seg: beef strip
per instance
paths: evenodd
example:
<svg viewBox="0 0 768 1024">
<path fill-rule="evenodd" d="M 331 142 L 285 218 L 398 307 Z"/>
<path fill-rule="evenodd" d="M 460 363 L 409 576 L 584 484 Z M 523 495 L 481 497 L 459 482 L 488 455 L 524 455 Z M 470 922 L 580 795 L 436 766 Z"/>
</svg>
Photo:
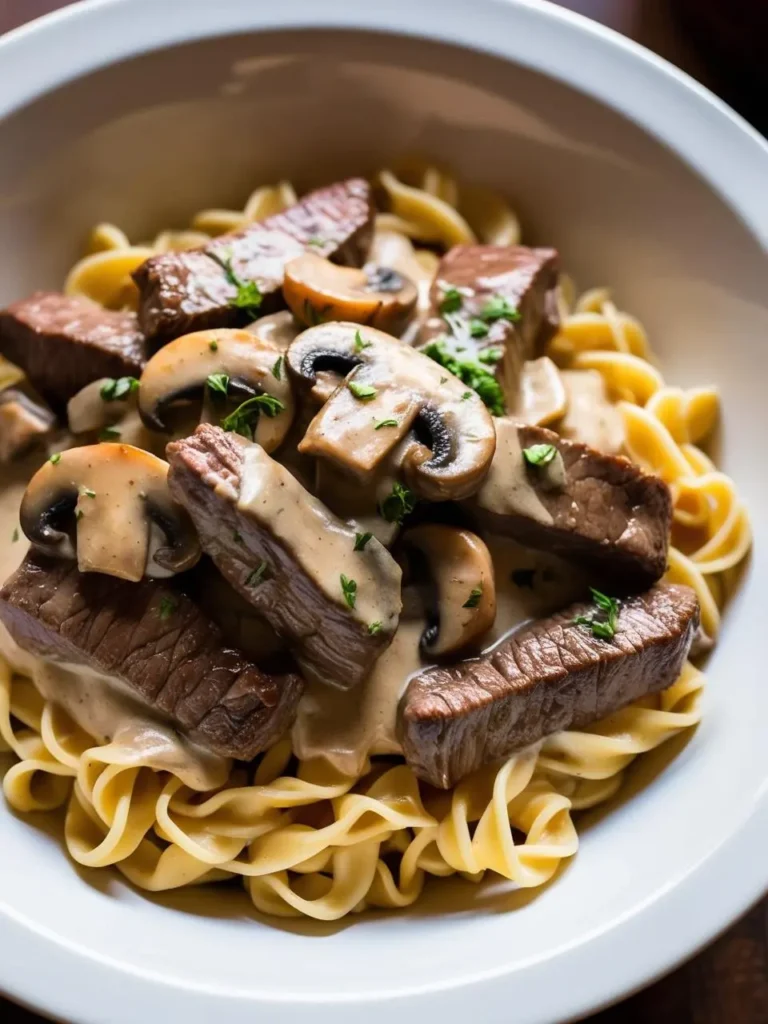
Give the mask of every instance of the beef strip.
<svg viewBox="0 0 768 1024">
<path fill-rule="evenodd" d="M 252 314 L 233 305 L 237 290 L 227 266 L 241 282 L 257 282 L 262 298 L 259 314 L 268 313 L 280 305 L 284 266 L 287 262 L 307 251 L 350 265 L 360 265 L 365 260 L 372 237 L 373 215 L 370 187 L 365 180 L 353 178 L 310 193 L 289 209 L 245 228 L 219 237 L 199 249 L 169 253 L 150 258 L 133 275 L 141 294 L 139 317 L 142 328 L 155 343 L 162 343 L 189 332 L 212 328 L 243 325 L 254 318 Z"/>
<path fill-rule="evenodd" d="M 418 776 L 438 787 L 449 788 L 469 773 L 563 729 L 581 729 L 640 698 L 668 687 L 678 677 L 699 624 L 699 605 L 693 590 L 682 585 L 660 584 L 649 591 L 622 602 L 613 640 L 595 638 L 589 626 L 573 624 L 575 617 L 594 613 L 594 606 L 581 603 L 570 606 L 558 614 L 527 624 L 482 658 L 423 671 L 411 681 L 398 709 L 398 730 L 407 761 Z"/>
<path fill-rule="evenodd" d="M 672 513 L 670 491 L 664 482 L 622 457 L 601 453 L 579 442 L 569 441 L 543 427 L 517 424 L 508 418 L 496 419 L 497 447 L 491 469 L 483 485 L 470 502 L 476 516 L 488 529 L 514 538 L 525 546 L 547 551 L 586 567 L 594 576 L 595 581 L 605 580 L 618 584 L 621 591 L 644 589 L 662 576 L 665 570 Z M 559 454 L 548 465 L 529 465 L 522 451 L 535 445 L 553 445 Z"/>
<path fill-rule="evenodd" d="M 354 551 L 355 529 L 332 513 L 298 483 L 289 471 L 267 456 L 261 448 L 209 424 L 201 424 L 193 436 L 167 445 L 166 453 L 170 463 L 169 484 L 174 498 L 186 507 L 194 523 L 203 548 L 229 583 L 242 594 L 290 645 L 303 669 L 315 678 L 344 689 L 357 685 L 390 642 L 398 621 L 400 606 L 400 569 L 387 550 L 373 539 L 358 556 Z M 268 474 L 265 492 L 256 510 L 238 507 L 247 472 L 246 459 L 248 450 L 254 448 Z M 357 582 L 355 611 L 346 604 L 340 581 L 342 572 Z M 368 621 L 360 615 L 368 592 L 382 609 Z M 271 497 L 277 502 L 275 519 L 259 512 Z M 326 565 L 330 591 L 316 570 Z M 370 578 L 365 586 L 363 572 Z M 378 628 L 368 628 L 376 620 Z"/>
<path fill-rule="evenodd" d="M 292 723 L 304 684 L 296 674 L 266 674 L 238 650 L 224 644 L 220 631 L 188 596 L 166 582 L 146 579 L 137 584 L 96 573 L 80 574 L 73 562 L 32 552 L 0 591 L 0 619 L 21 648 L 41 657 L 88 666 L 125 683 L 145 703 L 168 718 L 194 740 L 217 753 L 247 760 L 276 740 Z"/>
<path fill-rule="evenodd" d="M 49 409 L 14 387 L 0 391 L 0 464 L 8 462 L 25 453 L 31 448 L 44 442 L 50 435 L 55 423 L 55 418 Z"/>
<path fill-rule="evenodd" d="M 53 292 L 36 292 L 0 311 L 0 353 L 24 370 L 32 386 L 58 412 L 63 412 L 67 401 L 87 384 L 102 377 L 139 376 L 146 361 L 146 345 L 134 313 L 107 310 L 85 298 Z"/>
<path fill-rule="evenodd" d="M 451 249 L 441 260 L 430 293 L 431 312 L 421 331 L 420 345 L 439 339 L 446 349 L 459 360 L 481 361 L 488 370 L 494 372 L 504 390 L 507 407 L 513 406 L 523 361 L 540 356 L 560 324 L 556 296 L 559 274 L 559 257 L 555 249 L 491 245 L 460 245 Z M 506 300 L 510 309 L 518 311 L 516 320 L 503 317 L 485 322 L 487 333 L 477 337 L 478 324 L 472 329 L 470 321 L 483 315 L 490 301 Z M 447 289 L 458 288 L 462 295 L 461 307 L 446 319 L 440 311 Z M 493 349 L 501 350 L 503 357 L 494 363 L 482 355 Z"/>
</svg>

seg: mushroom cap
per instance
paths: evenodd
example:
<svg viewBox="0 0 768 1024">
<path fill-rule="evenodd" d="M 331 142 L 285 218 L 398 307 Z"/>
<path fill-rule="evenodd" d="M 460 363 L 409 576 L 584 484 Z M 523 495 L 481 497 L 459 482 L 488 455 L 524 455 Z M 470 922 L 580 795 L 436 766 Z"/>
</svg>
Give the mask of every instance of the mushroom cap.
<svg viewBox="0 0 768 1024">
<path fill-rule="evenodd" d="M 270 395 L 284 406 L 275 416 L 259 416 L 254 438 L 269 452 L 274 450 L 283 440 L 291 424 L 295 411 L 291 383 L 282 367 L 283 348 L 266 332 L 255 333 L 239 329 L 217 329 L 197 332 L 183 336 L 163 347 L 149 360 L 140 378 L 139 409 L 143 421 L 150 429 L 170 433 L 165 414 L 169 406 L 179 400 L 204 397 L 204 406 L 213 411 L 210 390 L 205 384 L 211 375 L 225 375 L 228 379 L 226 395 L 243 401 L 261 395 Z"/>
<path fill-rule="evenodd" d="M 314 253 L 306 253 L 293 259 L 286 265 L 283 287 L 284 298 L 296 318 L 309 327 L 325 321 L 349 321 L 397 334 L 404 328 L 416 305 L 418 294 L 416 284 L 394 269 L 368 264 L 362 268 L 340 266 Z"/>
<path fill-rule="evenodd" d="M 23 531 L 30 541 L 50 554 L 75 559 L 81 572 L 99 572 L 138 582 L 143 576 L 164 577 L 185 571 L 195 565 L 202 552 L 188 513 L 172 500 L 167 482 L 168 463 L 141 449 L 123 444 L 103 443 L 71 449 L 51 457 L 30 480 L 21 503 L 20 522 Z"/>
<path fill-rule="evenodd" d="M 280 310 L 280 311 L 260 317 L 248 325 L 244 329 L 258 338 L 266 344 L 284 352 L 299 333 L 304 330 L 303 324 L 296 320 L 290 310 Z"/>
<path fill-rule="evenodd" d="M 402 542 L 405 548 L 418 551 L 426 563 L 436 594 L 436 613 L 422 636 L 421 645 L 427 657 L 440 657 L 461 651 L 482 636 L 494 623 L 496 612 L 495 580 L 492 558 L 484 542 L 473 532 L 448 525 L 429 523 L 410 528 L 403 533 Z"/>
<path fill-rule="evenodd" d="M 479 488 L 491 464 L 496 445 L 493 419 L 479 396 L 456 377 L 428 357 L 383 332 L 356 323 L 326 323 L 303 332 L 289 347 L 285 360 L 298 386 L 314 392 L 318 373 L 328 370 L 338 375 L 340 383 L 311 422 L 298 448 L 302 453 L 326 458 L 368 483 L 386 458 L 402 472 L 409 487 L 420 497 L 433 501 L 456 500 L 469 496 Z"/>
<path fill-rule="evenodd" d="M 101 429 L 117 423 L 130 411 L 136 409 L 138 398 L 135 388 L 128 389 L 118 398 L 105 399 L 102 394 L 105 387 L 114 382 L 107 377 L 92 381 L 75 394 L 67 403 L 67 420 L 70 431 L 75 434 L 80 434 Z"/>
</svg>

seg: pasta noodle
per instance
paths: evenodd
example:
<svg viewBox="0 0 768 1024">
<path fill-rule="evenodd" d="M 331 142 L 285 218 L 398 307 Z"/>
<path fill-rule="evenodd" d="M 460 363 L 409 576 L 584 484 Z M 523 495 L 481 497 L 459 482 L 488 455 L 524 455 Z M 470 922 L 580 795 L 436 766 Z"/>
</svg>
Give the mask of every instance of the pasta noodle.
<svg viewBox="0 0 768 1024">
<path fill-rule="evenodd" d="M 539 887 L 579 848 L 573 814 L 612 798 L 633 759 L 697 724 L 704 675 L 689 662 L 670 689 L 617 712 L 586 730 L 562 732 L 462 781 L 452 792 L 440 793 L 421 785 L 401 758 L 374 758 L 360 777 L 346 776 L 322 760 L 296 763 L 287 739 L 276 744 L 250 771 L 235 769 L 222 789 L 199 792 L 177 773 L 156 770 L 142 761 L 124 740 L 97 744 L 59 708 L 43 700 L 31 682 L 0 658 L 0 748 L 17 758 L 2 781 L 8 804 L 26 814 L 66 807 L 65 838 L 69 854 L 79 864 L 93 868 L 116 867 L 134 885 L 153 892 L 240 876 L 256 909 L 268 914 L 334 920 L 369 907 L 403 908 L 417 900 L 427 878 L 457 874 L 477 882 L 490 870 L 520 887 Z M 623 417 L 626 454 L 669 482 L 674 504 L 673 541 L 666 578 L 693 586 L 701 602 L 703 630 L 712 641 L 717 637 L 726 574 L 744 558 L 751 544 L 748 517 L 732 481 L 701 450 L 720 413 L 716 389 L 667 387 L 656 365 L 642 324 L 614 306 L 607 288 L 593 289 L 574 299 L 565 280 L 560 299 L 563 319 L 548 353 L 564 368 L 600 372 Z M 514 245 L 521 235 L 516 215 L 500 197 L 481 188 L 463 186 L 437 167 L 413 164 L 378 174 L 391 209 L 377 218 L 377 231 L 395 232 L 413 241 L 445 246 L 477 240 Z M 290 183 L 254 190 L 243 210 L 208 209 L 194 217 L 189 229 L 164 231 L 148 244 L 134 245 L 115 225 L 99 224 L 90 235 L 87 255 L 71 270 L 65 289 L 113 308 L 136 305 L 136 293 L 129 274 L 151 254 L 192 246 L 280 211 L 296 200 Z M 438 262 L 432 250 L 414 250 L 424 272 L 434 274 Z"/>
</svg>

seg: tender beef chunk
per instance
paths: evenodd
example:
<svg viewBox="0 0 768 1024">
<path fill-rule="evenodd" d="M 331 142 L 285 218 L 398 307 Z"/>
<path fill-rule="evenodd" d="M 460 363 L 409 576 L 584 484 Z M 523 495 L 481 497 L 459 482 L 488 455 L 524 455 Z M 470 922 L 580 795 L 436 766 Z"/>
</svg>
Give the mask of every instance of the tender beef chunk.
<svg viewBox="0 0 768 1024">
<path fill-rule="evenodd" d="M 604 454 L 578 442 L 566 440 L 543 427 L 517 424 L 507 419 L 497 419 L 497 450 L 488 476 L 472 502 L 472 507 L 487 529 L 512 537 L 526 546 L 550 552 L 582 565 L 594 574 L 595 581 L 608 580 L 624 591 L 644 589 L 660 578 L 665 571 L 672 512 L 670 490 L 660 478 L 647 473 L 623 457 Z M 543 465 L 530 465 L 522 451 L 538 445 L 553 445 L 558 453 L 555 459 Z"/>
<path fill-rule="evenodd" d="M 107 310 L 85 298 L 52 292 L 37 292 L 0 312 L 0 353 L 24 370 L 32 386 L 59 412 L 63 412 L 67 401 L 87 384 L 102 377 L 139 376 L 146 361 L 146 345 L 134 313 Z"/>
<path fill-rule="evenodd" d="M 162 343 L 189 332 L 211 328 L 243 325 L 253 318 L 253 314 L 232 304 L 238 292 L 228 267 L 238 281 L 257 283 L 263 299 L 258 313 L 269 313 L 280 305 L 284 266 L 287 262 L 307 251 L 350 265 L 359 265 L 364 261 L 372 238 L 373 210 L 369 185 L 364 179 L 350 179 L 310 193 L 287 210 L 238 231 L 221 236 L 199 249 L 151 257 L 133 275 L 142 296 L 139 317 L 142 328 L 153 341 Z"/>
<path fill-rule="evenodd" d="M 137 584 L 96 573 L 80 574 L 73 563 L 31 552 L 0 592 L 0 618 L 16 642 L 24 649 L 42 657 L 86 665 L 125 683 L 148 705 L 165 716 L 197 742 L 222 755 L 249 759 L 275 741 L 292 723 L 304 684 L 296 674 L 266 674 L 236 649 L 225 644 L 220 631 L 187 595 L 161 581 L 145 580 Z"/>
<path fill-rule="evenodd" d="M 291 645 L 302 668 L 313 677 L 343 689 L 357 685 L 390 642 L 399 618 L 401 572 L 387 550 L 374 539 L 368 541 L 363 551 L 355 551 L 355 528 L 334 516 L 285 469 L 255 445 L 211 425 L 203 423 L 193 436 L 166 446 L 170 467 L 169 482 L 174 498 L 188 509 L 203 548 L 223 575 Z M 345 599 L 341 575 L 355 582 L 354 609 Z M 246 507 L 238 503 L 246 490 L 260 495 Z"/>
<path fill-rule="evenodd" d="M 9 388 L 0 392 L 0 463 L 6 463 L 23 454 L 36 445 L 41 444 L 50 434 L 55 422 L 55 418 L 48 408 L 34 401 L 22 392 L 14 388 Z"/>
<path fill-rule="evenodd" d="M 406 758 L 418 776 L 439 787 L 447 789 L 469 773 L 562 729 L 580 729 L 648 694 L 662 690 L 672 684 L 680 672 L 699 624 L 699 607 L 694 591 L 684 586 L 660 584 L 649 591 L 622 602 L 613 640 L 595 638 L 589 626 L 574 624 L 573 619 L 594 613 L 594 605 L 574 604 L 556 615 L 525 625 L 486 656 L 445 668 L 439 667 L 423 671 L 411 681 L 399 708 L 398 727 Z"/>
<path fill-rule="evenodd" d="M 540 356 L 559 325 L 556 293 L 559 276 L 559 257 L 555 249 L 489 245 L 460 245 L 451 249 L 442 259 L 430 292 L 431 310 L 419 336 L 421 345 L 439 339 L 458 360 L 480 359 L 488 369 L 495 373 L 503 387 L 508 406 L 513 404 L 523 361 Z M 461 294 L 461 306 L 444 317 L 442 309 L 448 289 L 458 289 Z M 494 362 L 483 355 L 494 349 L 501 350 L 502 358 Z"/>
</svg>

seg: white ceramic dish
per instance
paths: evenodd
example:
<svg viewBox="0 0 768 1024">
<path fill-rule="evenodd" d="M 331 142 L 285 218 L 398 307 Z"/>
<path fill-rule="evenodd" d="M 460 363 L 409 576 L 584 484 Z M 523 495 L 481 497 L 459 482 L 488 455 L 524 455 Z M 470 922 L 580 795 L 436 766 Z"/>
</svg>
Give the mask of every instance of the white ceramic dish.
<svg viewBox="0 0 768 1024">
<path fill-rule="evenodd" d="M 242 200 L 252 185 L 288 174 L 303 184 L 343 171 L 371 169 L 414 147 L 452 164 L 461 176 L 497 187 L 516 198 L 529 237 L 556 244 L 580 282 L 613 284 L 624 306 L 643 317 L 671 381 L 720 384 L 724 403 L 723 465 L 737 480 L 755 519 L 755 552 L 711 663 L 704 723 L 688 743 L 662 749 L 639 765 L 621 802 L 582 829 L 581 852 L 552 885 L 531 897 L 454 884 L 435 884 L 411 913 L 346 920 L 340 925 L 258 921 L 239 892 L 213 891 L 147 900 L 118 880 L 80 873 L 67 861 L 56 838 L 0 808 L 0 989 L 49 1013 L 84 1024 L 149 1020 L 294 1022 L 311 1014 L 320 1023 L 437 1020 L 543 1024 L 578 1016 L 641 985 L 694 951 L 762 894 L 768 881 L 768 746 L 764 741 L 768 696 L 762 673 L 768 575 L 764 539 L 768 502 L 762 445 L 768 432 L 766 271 L 768 146 L 710 94 L 665 63 L 597 25 L 533 0 L 385 0 L 353 5 L 344 0 L 283 0 L 275 6 L 236 0 L 105 0 L 68 9 L 0 41 L 0 204 L 1 302 L 61 280 L 91 222 L 116 220 L 135 238 L 162 224 L 184 223 L 193 208 Z"/>
</svg>

